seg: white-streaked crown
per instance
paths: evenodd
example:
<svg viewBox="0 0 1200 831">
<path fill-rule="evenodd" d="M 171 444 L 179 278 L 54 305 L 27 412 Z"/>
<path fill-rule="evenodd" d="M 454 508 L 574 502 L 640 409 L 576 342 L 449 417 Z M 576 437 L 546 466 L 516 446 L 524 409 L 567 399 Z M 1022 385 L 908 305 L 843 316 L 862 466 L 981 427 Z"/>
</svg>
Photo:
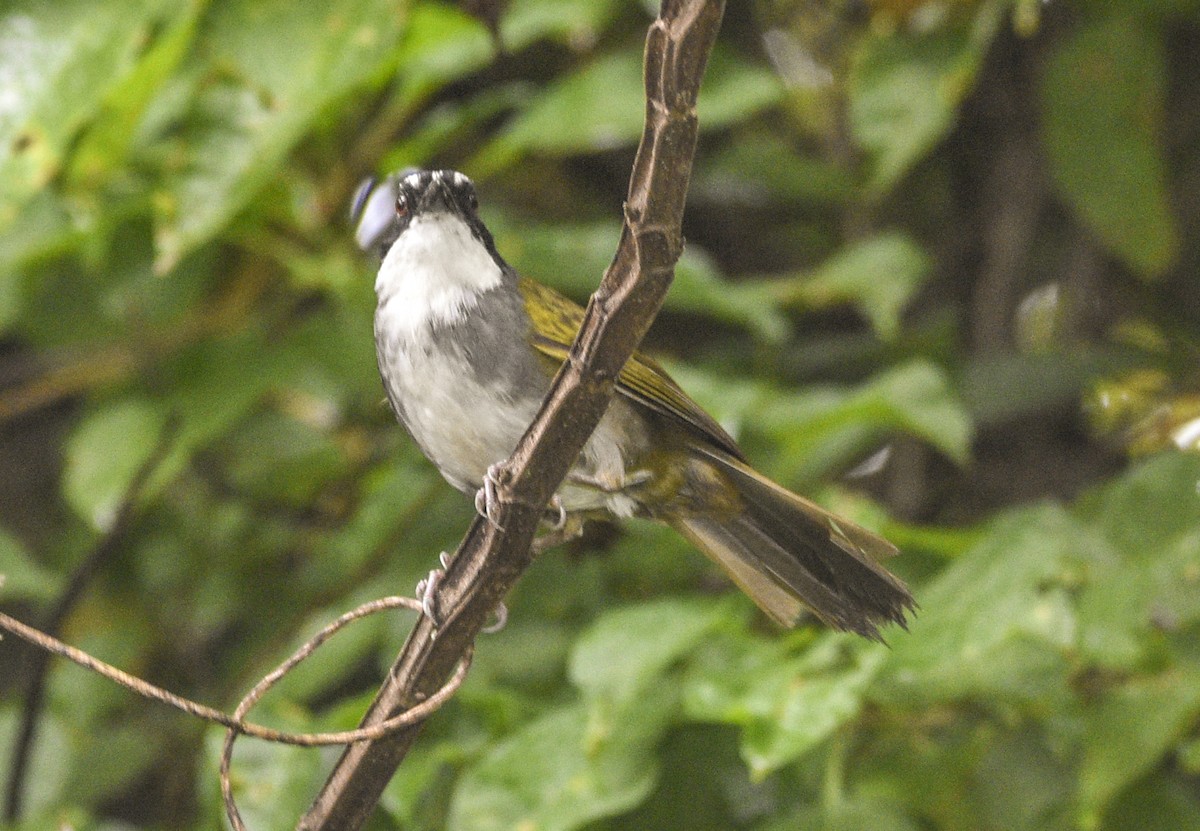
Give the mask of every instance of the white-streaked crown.
<svg viewBox="0 0 1200 831">
<path fill-rule="evenodd" d="M 426 171 L 422 170 L 414 170 L 402 178 L 401 182 L 411 187 L 418 187 L 422 179 L 426 177 L 444 182 L 449 174 L 453 179 L 454 184 L 460 187 L 469 184 L 473 184 L 469 178 L 459 171 L 445 170 Z"/>
</svg>

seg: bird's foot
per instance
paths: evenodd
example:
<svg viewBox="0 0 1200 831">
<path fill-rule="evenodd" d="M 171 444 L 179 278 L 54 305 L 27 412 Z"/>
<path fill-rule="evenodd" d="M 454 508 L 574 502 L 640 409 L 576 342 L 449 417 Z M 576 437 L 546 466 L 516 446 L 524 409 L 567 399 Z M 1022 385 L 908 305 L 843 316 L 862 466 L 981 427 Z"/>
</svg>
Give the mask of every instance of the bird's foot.
<svg viewBox="0 0 1200 831">
<path fill-rule="evenodd" d="M 422 613 L 429 619 L 436 630 L 444 622 L 438 607 L 438 593 L 441 583 L 445 576 L 445 569 L 449 568 L 451 556 L 443 550 L 439 555 L 440 568 L 435 568 L 417 584 L 415 591 L 416 597 L 420 601 Z"/>
<path fill-rule="evenodd" d="M 504 530 L 495 517 L 499 512 L 498 489 L 499 485 L 498 480 L 501 468 L 501 464 L 494 464 L 489 466 L 483 478 L 483 485 L 475 494 L 475 506 L 477 513 L 500 531 Z"/>
<path fill-rule="evenodd" d="M 580 536 L 584 526 L 584 521 L 582 517 L 566 513 L 561 507 L 561 502 L 558 506 L 559 512 L 554 523 L 547 523 L 547 530 L 533 539 L 532 548 L 534 553 L 538 555 L 547 550 L 570 541 Z M 556 507 L 552 500 L 550 507 Z"/>
<path fill-rule="evenodd" d="M 560 495 L 554 493 L 547 507 L 547 514 L 543 521 L 546 522 L 550 529 L 554 531 L 559 531 L 566 527 L 568 520 L 568 515 L 564 506 Z"/>
<path fill-rule="evenodd" d="M 438 598 L 439 589 L 451 562 L 451 555 L 442 550 L 439 555 L 440 568 L 433 569 L 425 578 L 418 582 L 415 591 L 416 598 L 420 603 L 422 612 L 431 622 L 436 631 L 446 622 L 439 607 Z M 482 628 L 481 632 L 489 634 L 500 631 L 506 625 L 508 614 L 505 604 L 501 601 L 494 610 L 495 620 Z"/>
</svg>

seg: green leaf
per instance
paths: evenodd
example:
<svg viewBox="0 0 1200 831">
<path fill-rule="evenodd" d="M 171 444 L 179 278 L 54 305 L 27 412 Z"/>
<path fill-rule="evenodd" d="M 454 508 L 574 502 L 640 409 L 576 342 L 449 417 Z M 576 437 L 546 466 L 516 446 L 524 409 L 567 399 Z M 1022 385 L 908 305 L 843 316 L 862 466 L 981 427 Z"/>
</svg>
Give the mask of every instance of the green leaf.
<svg viewBox="0 0 1200 831">
<path fill-rule="evenodd" d="M 1200 772 L 1200 738 L 1191 738 L 1182 743 L 1178 750 L 1177 757 L 1180 767 L 1184 771 L 1189 774 L 1195 774 Z"/>
<path fill-rule="evenodd" d="M 854 390 L 824 385 L 789 395 L 764 384 L 698 372 L 694 368 L 670 363 L 672 374 L 691 395 L 734 434 L 761 433 L 771 440 L 779 451 L 762 469 L 783 481 L 810 481 L 874 449 L 894 431 L 908 432 L 924 440 L 962 464 L 969 455 L 972 425 L 963 405 L 955 393 L 943 369 L 920 359 L 887 370 Z"/>
<path fill-rule="evenodd" d="M 405 68 L 396 80 L 398 107 L 403 111 L 409 110 L 442 85 L 472 72 L 487 64 L 493 54 L 493 45 L 484 27 L 465 12 L 449 4 L 424 2 L 413 4 L 407 20 L 399 49 L 398 62 Z M 393 165 L 385 169 L 390 170 L 402 165 Z M 406 159 L 403 164 L 412 163 Z"/>
<path fill-rule="evenodd" d="M 642 801 L 652 790 L 657 774 L 657 760 L 652 750 L 665 724 L 662 695 L 650 695 L 626 711 L 627 717 L 616 725 L 618 729 L 597 743 L 590 734 L 588 709 L 579 705 L 559 708 L 532 722 L 493 749 L 479 763 L 467 771 L 454 794 L 446 827 L 462 831 L 504 831 L 527 828 L 542 831 L 569 831 L 601 818 L 625 812 Z"/>
<path fill-rule="evenodd" d="M 710 55 L 697 104 L 697 114 L 702 130 L 721 128 L 748 121 L 754 116 L 782 102 L 784 95 L 784 88 L 776 73 L 718 45 Z M 642 90 L 643 85 L 639 83 L 636 89 Z"/>
<path fill-rule="evenodd" d="M 404 828 L 429 828 L 442 827 L 449 797 L 449 786 L 452 772 L 471 756 L 470 750 L 464 746 L 467 742 L 457 736 L 454 740 L 434 741 L 427 731 L 405 757 L 403 763 L 389 781 L 380 799 L 379 808 Z M 363 701 L 357 712 L 362 713 L 369 701 Z"/>
<path fill-rule="evenodd" d="M 488 226 L 496 237 L 498 250 L 521 273 L 551 285 L 569 295 L 583 300 L 593 292 L 611 261 L 619 239 L 619 225 L 611 222 L 547 224 L 522 222 L 518 225 L 509 218 L 498 214 L 488 216 Z M 667 310 L 696 314 L 749 329 L 764 341 L 779 342 L 786 336 L 788 325 L 769 286 L 731 282 L 723 278 L 716 263 L 701 248 L 690 246 L 685 249 L 676 266 L 676 276 L 664 305 Z"/>
<path fill-rule="evenodd" d="M 174 5 L 172 18 L 162 23 L 163 32 L 152 43 L 120 86 L 113 89 L 105 102 L 105 106 L 72 155 L 70 177 L 72 187 L 82 190 L 96 190 L 105 178 L 119 172 L 129 164 L 131 154 L 143 124 L 143 117 L 159 92 L 166 85 L 193 43 L 199 21 L 211 0 L 189 0 Z"/>
<path fill-rule="evenodd" d="M 21 310 L 21 276 L 17 271 L 0 268 L 0 333 L 5 333 L 18 318 Z M 0 246 L 4 246 L 4 240 L 0 238 Z"/>
<path fill-rule="evenodd" d="M 771 132 L 754 132 L 744 129 L 739 131 L 738 140 L 697 156 L 696 167 L 689 190 L 689 202 L 708 202 L 725 209 L 748 203 L 754 206 L 769 205 L 774 201 L 840 205 L 855 193 L 853 178 L 846 170 L 830 160 L 803 154 L 784 136 Z M 794 226 L 789 224 L 786 228 L 794 233 Z"/>
<path fill-rule="evenodd" d="M 59 816 L 63 805 L 71 803 L 70 794 L 66 789 L 74 756 L 72 737 L 74 724 L 51 709 L 42 713 L 38 726 L 37 741 L 33 743 L 26 773 L 26 787 L 23 806 L 26 814 L 35 816 L 40 812 L 54 810 L 55 816 Z M 20 713 L 16 706 L 0 707 L 0 736 L 13 737 L 17 735 Z M 0 744 L 0 763 L 5 771 L 13 769 L 11 754 L 14 742 L 11 738 Z M 29 826 L 31 830 L 38 826 Z"/>
<path fill-rule="evenodd" d="M 1088 531 L 1059 508 L 1048 506 L 1011 511 L 992 522 L 987 535 L 920 592 L 921 611 L 906 633 L 896 634 L 884 673 L 876 690 L 885 699 L 926 704 L 970 696 L 993 701 L 1055 700 L 1064 694 L 1068 671 L 1066 657 L 1077 641 L 1077 623 L 1069 592 L 1083 561 L 1101 555 Z"/>
<path fill-rule="evenodd" d="M 481 177 L 509 165 L 524 154 L 537 154 L 555 157 L 607 150 L 632 144 L 642 135 L 644 115 L 641 49 L 621 52 L 603 57 L 545 89 L 524 112 L 515 118 L 506 131 L 475 158 L 469 167 Z M 732 53 L 718 48 L 712 54 L 697 106 L 701 129 L 713 129 L 742 121 L 781 100 L 782 87 L 773 73 L 735 57 Z"/>
<path fill-rule="evenodd" d="M 972 88 L 984 54 L 998 27 L 1007 4 L 994 2 L 980 4 L 970 24 L 944 26 L 926 33 L 880 32 L 867 39 L 851 70 L 849 92 L 849 120 L 853 136 L 872 159 L 868 188 L 877 195 L 887 191 L 918 161 L 927 154 L 952 128 L 958 106 Z"/>
<path fill-rule="evenodd" d="M 804 809 L 777 822 L 771 822 L 755 827 L 755 831 L 861 831 L 866 828 L 875 831 L 917 831 L 919 826 L 896 806 L 883 801 L 869 799 L 842 800 L 830 805 Z"/>
<path fill-rule="evenodd" d="M 1188 782 L 1156 777 L 1148 777 L 1130 787 L 1112 802 L 1105 812 L 1102 827 L 1103 831 L 1200 831 L 1200 801 L 1196 796 L 1194 786 Z"/>
<path fill-rule="evenodd" d="M 731 606 L 710 601 L 692 602 L 660 600 L 607 613 L 578 638 L 569 660 L 568 673 L 573 683 L 582 690 L 587 700 L 587 723 L 583 739 L 590 752 L 616 742 L 646 740 L 645 736 L 625 737 L 631 725 L 647 719 L 646 709 L 657 714 L 645 724 L 656 732 L 675 707 L 677 683 L 668 669 L 692 650 L 723 621 L 729 618 Z"/>
<path fill-rule="evenodd" d="M 617 706 L 629 705 L 638 694 L 659 678 L 671 664 L 690 651 L 716 626 L 729 615 L 727 606 L 710 601 L 686 602 L 679 600 L 660 600 L 607 613 L 579 637 L 571 654 L 568 671 L 572 682 L 591 699 L 607 698 Z"/>
<path fill-rule="evenodd" d="M 441 103 L 434 107 L 400 137 L 387 154 L 377 169 L 391 171 L 421 165 L 436 159 L 449 147 L 469 145 L 477 140 L 476 136 L 487 129 L 488 124 L 525 101 L 530 93 L 525 83 L 515 83 L 487 90 L 467 100 L 452 100 Z M 362 259 L 355 259 L 360 266 Z"/>
<path fill-rule="evenodd" d="M 137 474 L 155 450 L 167 419 L 161 409 L 144 399 L 128 398 L 108 405 L 86 417 L 75 430 L 67 445 L 63 487 L 65 499 L 78 515 L 100 532 L 110 530 Z"/>
<path fill-rule="evenodd" d="M 968 461 L 972 429 L 969 419 L 944 370 L 933 364 L 918 360 L 903 364 L 879 375 L 851 398 L 851 408 L 866 413 L 878 413 L 881 423 L 889 420 L 896 426 L 922 438 L 960 464 Z"/>
<path fill-rule="evenodd" d="M 182 420 L 178 438 L 163 467 L 176 472 L 194 452 L 231 430 L 237 422 L 244 418 L 267 391 L 282 386 L 288 379 L 290 353 L 268 347 L 257 333 L 247 332 L 234 337 L 207 340 L 193 348 L 182 352 L 165 367 L 173 385 L 165 402 Z"/>
<path fill-rule="evenodd" d="M 15 221 L 23 204 L 41 190 L 63 168 L 70 143 L 84 124 L 99 110 L 110 91 L 118 87 L 136 64 L 138 54 L 169 4 L 156 0 L 143 0 L 99 5 L 82 0 L 46 3 L 35 0 L 13 0 L 0 15 L 0 149 L 0 231 Z"/>
<path fill-rule="evenodd" d="M 1180 630 L 1200 620 L 1200 515 L 1196 502 L 1196 484 L 1200 479 L 1200 460 L 1193 454 L 1168 453 L 1146 460 L 1120 478 L 1088 495 L 1077 510 L 1082 522 L 1104 534 L 1112 547 L 1111 555 L 1090 564 L 1078 603 L 1081 628 L 1081 650 L 1093 662 L 1112 669 L 1134 669 L 1158 643 L 1161 629 Z"/>
<path fill-rule="evenodd" d="M 232 484 L 251 497 L 291 504 L 300 507 L 313 504 L 320 490 L 333 478 L 345 472 L 346 461 L 327 431 L 272 410 L 257 414 L 249 419 L 230 439 L 227 449 L 230 459 L 228 471 Z"/>
<path fill-rule="evenodd" d="M 334 580 L 341 574 L 350 573 L 361 568 L 382 550 L 390 550 L 407 524 L 421 522 L 429 508 L 432 493 L 442 483 L 432 466 L 413 452 L 390 459 L 388 463 L 359 477 L 358 507 L 356 511 L 330 535 L 314 542 L 315 556 L 314 564 L 328 570 L 327 579 Z"/>
<path fill-rule="evenodd" d="M 795 760 L 825 740 L 860 711 L 864 692 L 882 665 L 886 651 L 882 646 L 852 643 L 848 636 L 828 634 L 806 651 L 790 655 L 785 642 L 743 639 L 723 641 L 700 653 L 696 665 L 687 672 L 684 689 L 684 707 L 688 717 L 740 725 L 743 729 L 742 753 L 754 777 L 761 778 Z"/>
<path fill-rule="evenodd" d="M 767 287 L 747 282 L 732 282 L 722 276 L 716 263 L 699 246 L 688 246 L 677 263 L 675 278 L 664 305 L 669 310 L 704 315 L 716 320 L 745 327 L 766 343 L 780 344 L 788 334 L 790 327 L 777 302 Z"/>
<path fill-rule="evenodd" d="M 1046 69 L 1042 90 L 1046 146 L 1055 180 L 1072 209 L 1131 267 L 1148 278 L 1163 273 L 1176 259 L 1180 243 L 1176 223 L 1171 213 L 1165 159 L 1160 145 L 1166 90 L 1166 57 L 1160 41 L 1133 18 L 1116 17 L 1084 26 L 1057 47 Z"/>
<path fill-rule="evenodd" d="M 1150 566 L 1163 549 L 1200 528 L 1200 500 L 1196 497 L 1200 476 L 1200 456 L 1190 453 L 1166 452 L 1146 460 L 1106 486 L 1097 489 L 1080 500 L 1077 510 L 1082 521 L 1098 527 L 1122 553 L 1142 566 Z"/>
<path fill-rule="evenodd" d="M 901 314 L 912 296 L 930 274 L 932 263 L 918 244 L 904 233 L 890 232 L 852 244 L 811 272 L 772 286 L 785 303 L 817 307 L 850 302 L 860 307 L 882 340 L 892 340 L 898 334 Z"/>
<path fill-rule="evenodd" d="M 152 774 L 165 755 L 174 750 L 169 733 L 154 730 L 158 723 L 148 718 L 132 718 L 113 724 L 98 713 L 93 721 L 89 719 L 90 729 L 77 736 L 70 757 L 72 768 L 64 789 L 74 804 L 100 805 L 113 794 L 125 791 Z M 74 711 L 72 715 L 77 717 L 80 712 Z"/>
<path fill-rule="evenodd" d="M 370 658 L 385 640 L 387 631 L 412 619 L 400 610 L 380 613 L 355 621 L 342 629 L 281 680 L 273 689 L 271 695 L 273 701 L 297 704 L 325 695 L 347 682 L 348 677 L 361 669 L 365 661 Z M 317 632 L 349 608 L 349 604 L 332 609 L 323 609 L 307 616 L 295 629 L 296 634 L 286 649 L 280 648 L 277 655 L 272 655 L 268 665 L 262 666 L 258 674 L 263 675 L 272 670 L 283 655 L 290 655 Z"/>
<path fill-rule="evenodd" d="M 620 7 L 617 0 L 515 0 L 505 10 L 500 20 L 501 38 L 506 49 L 517 52 L 538 40 L 549 37 L 569 45 L 595 42 Z"/>
<path fill-rule="evenodd" d="M 481 23 L 452 4 L 426 2 L 413 4 L 400 48 L 399 64 L 404 70 L 397 79 L 397 94 L 393 107 L 399 112 L 411 111 L 441 86 L 478 70 L 494 58 L 494 45 Z M 614 0 L 515 0 L 506 9 L 500 20 L 502 42 L 507 50 L 516 52 L 545 37 L 572 45 L 593 41 L 618 8 Z M 415 163 L 430 156 L 429 152 L 413 152 L 423 145 L 428 146 L 432 137 L 427 127 L 425 139 L 414 144 L 411 134 L 388 154 L 381 170 L 392 171 Z M 516 100 L 512 93 L 501 96 L 501 103 L 514 104 L 528 97 L 528 90 L 521 85 Z M 490 106 L 474 100 L 463 108 L 467 113 L 476 113 Z M 462 119 L 453 119 L 443 130 L 464 127 Z M 471 165 L 472 175 L 479 176 L 482 171 Z M 483 94 L 484 100 L 492 101 L 491 90 Z"/>
<path fill-rule="evenodd" d="M 1080 808 L 1084 827 L 1095 827 L 1104 808 L 1114 796 L 1160 761 L 1193 724 L 1200 710 L 1200 667 L 1179 665 L 1156 675 L 1133 679 L 1108 691 L 1099 703 L 1089 708 L 1084 715 L 1083 756 L 1080 767 Z"/>
<path fill-rule="evenodd" d="M 771 806 L 776 804 L 775 782 L 756 783 L 750 780 L 744 763 L 738 755 L 734 732 L 723 726 L 693 723 L 673 729 L 660 741 L 660 780 L 653 794 L 634 811 L 622 816 L 609 826 L 627 829 L 653 829 L 657 831 L 728 831 L 732 828 L 748 829 L 747 820 L 761 816 Z"/>
<path fill-rule="evenodd" d="M 32 559 L 20 541 L 0 528 L 0 599 L 11 601 L 16 598 L 25 598 L 37 600 L 45 600 L 55 596 L 61 581 L 57 576 Z"/>
<path fill-rule="evenodd" d="M 944 371 L 934 364 L 917 360 L 886 371 L 859 388 L 850 392 L 817 388 L 783 399 L 775 397 L 757 404 L 760 427 L 787 447 L 787 457 L 803 464 L 802 474 L 811 478 L 839 460 L 869 449 L 872 443 L 892 431 L 904 431 L 924 440 L 962 465 L 969 456 L 971 424 Z"/>
<path fill-rule="evenodd" d="M 283 385 L 289 380 L 289 353 L 266 348 L 259 337 L 249 333 L 221 341 L 207 341 L 197 348 L 181 353 L 164 371 L 173 380 L 172 393 L 156 406 L 142 399 L 127 399 L 103 409 L 80 425 L 68 446 L 64 490 L 69 505 L 101 531 L 108 528 L 134 476 L 157 444 L 168 411 L 181 417 L 178 433 L 146 487 L 153 492 L 180 472 L 193 454 L 233 428 L 269 390 Z M 311 460 L 317 464 L 330 464 L 331 453 L 327 447 Z"/>
<path fill-rule="evenodd" d="M 976 748 L 983 756 L 974 764 L 969 764 L 967 774 L 973 781 L 971 791 L 979 807 L 979 815 L 974 820 L 979 826 L 1014 831 L 1067 831 L 1063 819 L 1069 812 L 1076 782 L 1076 769 L 1053 738 L 1047 736 L 1042 723 L 1033 719 L 997 728 L 994 724 L 983 727 L 985 741 L 976 741 Z"/>
<path fill-rule="evenodd" d="M 963 367 L 960 384 L 963 397 L 970 412 L 980 425 L 997 425 L 1011 423 L 1017 419 L 1034 417 L 1056 407 L 1073 406 L 1099 373 L 1103 372 L 1103 356 L 1083 345 L 1072 347 L 1069 352 L 1061 351 L 1039 354 L 995 353 L 972 356 Z"/>
<path fill-rule="evenodd" d="M 1179 630 L 1200 620 L 1200 530 L 1186 535 L 1166 546 L 1146 565 L 1136 559 L 1114 558 L 1094 565 L 1089 571 L 1087 584 L 1079 596 L 1078 609 L 1081 627 L 1081 652 L 1095 663 L 1113 669 L 1131 669 L 1137 666 L 1157 641 L 1159 629 Z"/>
<path fill-rule="evenodd" d="M 26 201 L 14 219 L 6 226 L 0 219 L 0 332 L 4 332 L 18 324 L 28 312 L 29 263 L 67 245 L 77 231 L 62 199 L 48 189 L 43 190 Z"/>
<path fill-rule="evenodd" d="M 289 152 L 331 103 L 359 87 L 381 80 L 396 59 L 401 20 L 393 0 L 337 0 L 301 14 L 286 0 L 234 0 L 217 4 L 202 33 L 196 54 L 209 55 L 209 63 L 190 66 L 191 73 L 219 73 L 200 87 L 189 122 L 156 197 L 156 271 L 169 271 L 183 256 L 219 232 L 278 171 Z"/>
<path fill-rule="evenodd" d="M 549 620 L 522 603 L 520 618 L 510 617 L 505 629 L 493 639 L 494 648 L 476 655 L 472 663 L 471 676 L 482 687 L 486 685 L 504 689 L 537 692 L 561 688 L 566 664 L 577 632 L 564 623 Z M 479 688 L 473 687 L 467 692 L 472 694 Z M 524 705 L 520 713 L 524 717 Z"/>
</svg>

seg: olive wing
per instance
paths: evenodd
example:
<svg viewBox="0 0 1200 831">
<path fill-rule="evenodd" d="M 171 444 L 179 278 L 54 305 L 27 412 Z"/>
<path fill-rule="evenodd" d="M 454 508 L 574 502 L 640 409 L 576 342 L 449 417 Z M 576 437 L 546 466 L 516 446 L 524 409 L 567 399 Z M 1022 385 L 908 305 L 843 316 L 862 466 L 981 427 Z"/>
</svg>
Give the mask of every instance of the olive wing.
<svg viewBox="0 0 1200 831">
<path fill-rule="evenodd" d="M 673 420 L 721 450 L 740 460 L 745 458 L 733 438 L 706 412 L 687 395 L 657 362 L 639 351 L 634 354 L 622 369 L 617 384 L 617 391 L 629 399 Z M 552 288 L 526 278 L 520 278 L 518 286 L 533 325 L 533 345 L 540 352 L 560 365 L 567 358 L 570 347 L 583 321 L 584 309 Z"/>
</svg>

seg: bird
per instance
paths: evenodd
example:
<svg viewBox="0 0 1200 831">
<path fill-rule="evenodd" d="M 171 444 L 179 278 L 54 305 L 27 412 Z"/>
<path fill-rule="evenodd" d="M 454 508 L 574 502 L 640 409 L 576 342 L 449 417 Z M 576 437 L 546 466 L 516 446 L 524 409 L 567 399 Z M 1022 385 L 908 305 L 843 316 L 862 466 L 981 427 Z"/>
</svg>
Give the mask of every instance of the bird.
<svg viewBox="0 0 1200 831">
<path fill-rule="evenodd" d="M 361 184 L 350 211 L 359 247 L 378 256 L 374 334 L 378 367 L 389 404 L 418 447 L 453 487 L 475 498 L 477 508 L 486 515 L 493 470 L 507 459 L 536 414 L 583 320 L 583 308 L 550 287 L 517 273 L 503 258 L 481 217 L 474 182 L 460 171 L 408 169 Z M 653 358 L 636 351 L 620 372 L 610 404 L 552 500 L 548 526 L 575 534 L 587 519 L 640 517 L 668 524 L 717 563 L 766 615 L 784 627 L 794 627 L 810 613 L 830 627 L 881 641 L 881 626 L 906 623 L 916 604 L 907 586 L 880 563 L 899 552 L 888 540 L 784 488 L 755 470 L 730 434 L 686 393 Z"/>
</svg>

